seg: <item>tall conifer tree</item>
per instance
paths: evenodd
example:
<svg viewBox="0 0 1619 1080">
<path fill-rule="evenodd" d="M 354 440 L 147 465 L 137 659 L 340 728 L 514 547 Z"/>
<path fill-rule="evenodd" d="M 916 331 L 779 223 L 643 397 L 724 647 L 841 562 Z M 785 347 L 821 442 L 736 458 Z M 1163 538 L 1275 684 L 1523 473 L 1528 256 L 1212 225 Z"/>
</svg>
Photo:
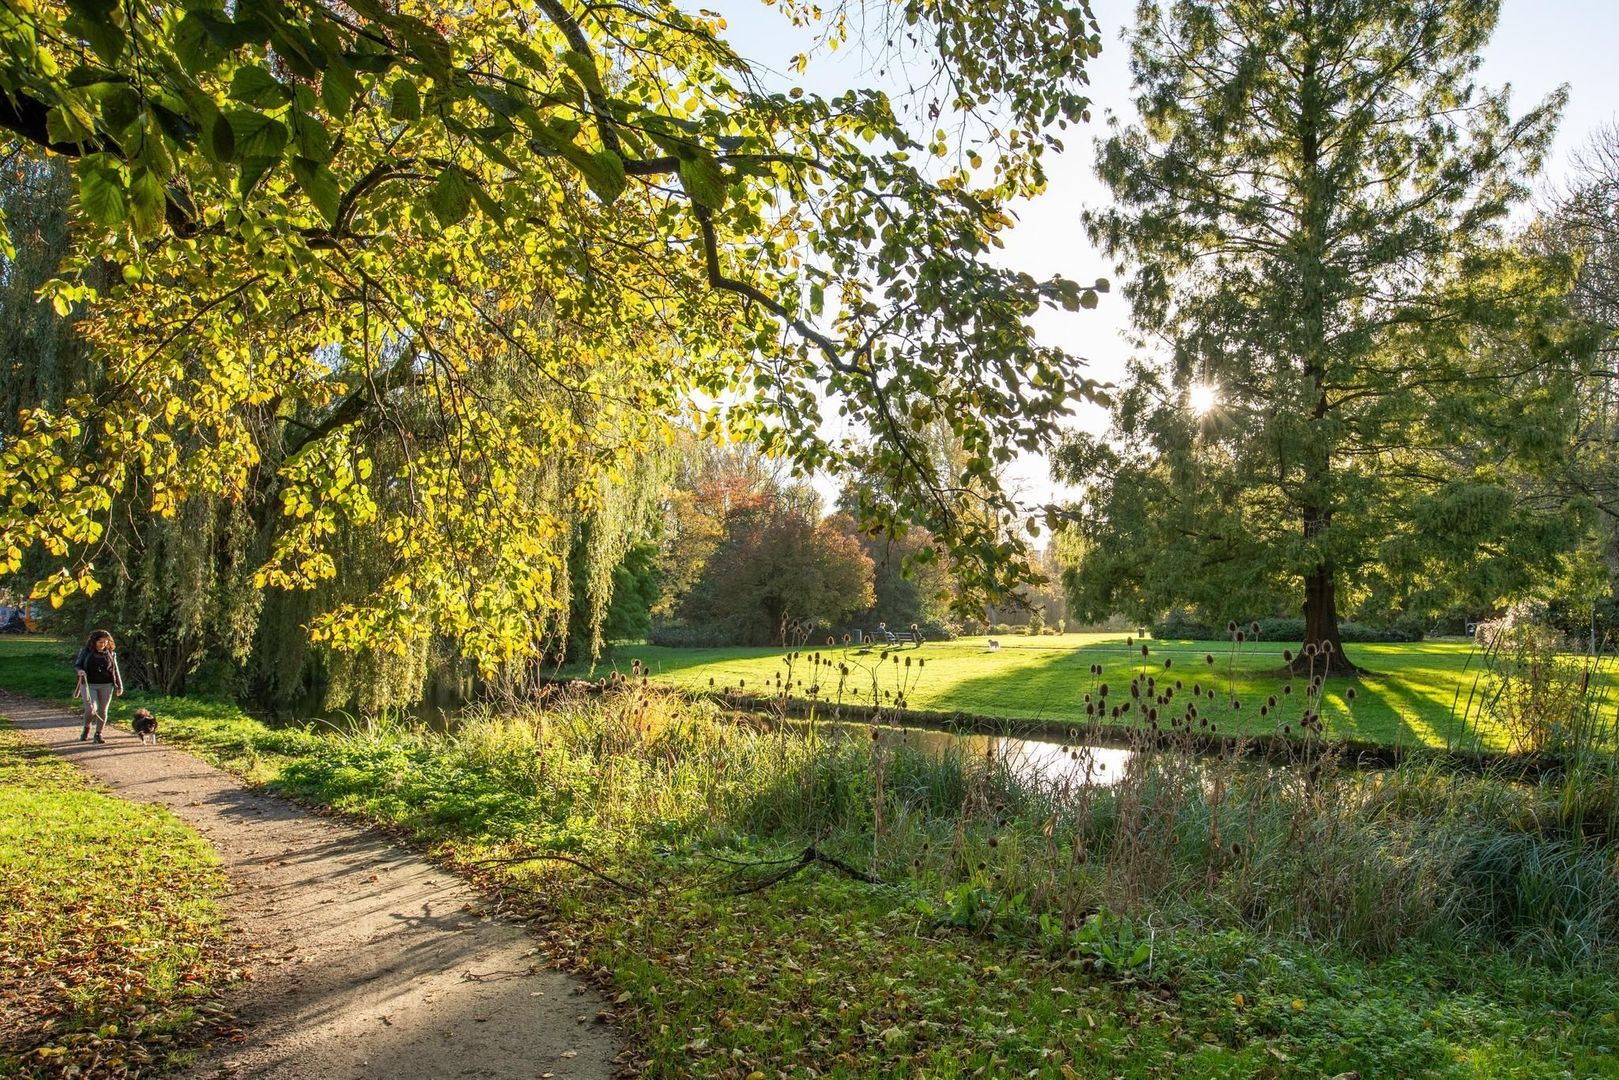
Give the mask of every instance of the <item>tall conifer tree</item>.
<svg viewBox="0 0 1619 1080">
<path fill-rule="evenodd" d="M 1138 363 L 1117 402 L 1112 439 L 1074 439 L 1060 456 L 1059 473 L 1087 487 L 1080 515 L 1086 561 L 1070 579 L 1081 616 L 1194 602 L 1223 617 L 1302 597 L 1308 640 L 1345 668 L 1338 628 L 1346 579 L 1359 594 L 1382 590 L 1395 605 L 1441 602 L 1423 583 L 1451 582 L 1451 601 L 1486 603 L 1556 557 L 1570 523 L 1521 497 L 1509 474 L 1556 453 L 1556 433 L 1566 425 L 1566 378 L 1577 335 L 1558 319 L 1560 266 L 1501 254 L 1504 227 L 1553 134 L 1562 93 L 1515 117 L 1506 91 L 1481 88 L 1474 79 L 1497 16 L 1496 0 L 1147 0 L 1131 43 L 1138 117 L 1099 143 L 1098 166 L 1116 201 L 1085 216 L 1091 237 L 1125 265 L 1139 343 L 1165 359 Z"/>
</svg>

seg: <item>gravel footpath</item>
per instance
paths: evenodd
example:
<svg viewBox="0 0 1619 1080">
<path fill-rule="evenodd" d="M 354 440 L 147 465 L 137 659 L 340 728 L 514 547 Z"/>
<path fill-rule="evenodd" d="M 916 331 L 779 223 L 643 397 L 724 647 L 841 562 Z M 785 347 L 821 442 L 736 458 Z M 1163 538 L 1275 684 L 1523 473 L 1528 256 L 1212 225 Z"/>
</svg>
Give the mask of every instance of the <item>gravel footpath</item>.
<svg viewBox="0 0 1619 1080">
<path fill-rule="evenodd" d="M 213 1053 L 190 1074 L 197 1077 L 356 1078 L 518 1077 L 603 1078 L 612 1076 L 621 1045 L 610 1027 L 592 1021 L 602 1005 L 584 983 L 547 967 L 533 939 L 517 924 L 478 914 L 483 901 L 465 882 L 376 832 L 313 816 L 177 749 L 142 744 L 128 731 L 107 727 L 105 745 L 79 742 L 79 719 L 57 706 L 0 692 L 0 710 L 18 730 L 74 762 L 122 798 L 165 805 L 213 844 L 234 887 L 226 902 L 250 959 L 250 978 L 225 999 L 247 1032 L 247 1042 Z"/>
</svg>

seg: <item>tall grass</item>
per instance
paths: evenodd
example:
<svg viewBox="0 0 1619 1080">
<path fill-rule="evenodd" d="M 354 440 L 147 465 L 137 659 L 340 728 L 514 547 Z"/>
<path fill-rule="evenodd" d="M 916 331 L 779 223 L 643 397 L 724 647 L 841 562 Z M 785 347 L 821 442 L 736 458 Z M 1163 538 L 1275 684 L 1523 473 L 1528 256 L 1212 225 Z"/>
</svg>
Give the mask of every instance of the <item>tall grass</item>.
<svg viewBox="0 0 1619 1080">
<path fill-rule="evenodd" d="M 722 893 L 810 845 L 914 894 L 919 908 L 981 933 L 1042 933 L 1065 941 L 1107 911 L 1148 926 L 1169 917 L 1192 925 L 1248 927 L 1382 956 L 1411 943 L 1503 948 L 1545 963 L 1619 970 L 1619 886 L 1613 818 L 1615 774 L 1599 762 L 1587 764 L 1577 785 L 1564 772 L 1529 781 L 1452 772 L 1417 762 L 1378 772 L 1345 768 L 1325 742 L 1309 742 L 1294 765 L 1255 765 L 1237 750 L 1211 759 L 1185 752 L 1196 723 L 1143 722 L 1122 776 L 1087 769 L 1083 732 L 1073 732 L 1068 768 L 1034 773 L 1001 748 L 928 750 L 894 727 L 856 731 L 727 713 L 720 704 L 630 683 L 604 693 L 578 695 L 538 708 L 474 714 L 448 734 L 394 726 L 329 737 L 282 772 L 285 785 L 506 855 L 566 853 L 630 875 L 650 888 L 702 888 Z"/>
</svg>

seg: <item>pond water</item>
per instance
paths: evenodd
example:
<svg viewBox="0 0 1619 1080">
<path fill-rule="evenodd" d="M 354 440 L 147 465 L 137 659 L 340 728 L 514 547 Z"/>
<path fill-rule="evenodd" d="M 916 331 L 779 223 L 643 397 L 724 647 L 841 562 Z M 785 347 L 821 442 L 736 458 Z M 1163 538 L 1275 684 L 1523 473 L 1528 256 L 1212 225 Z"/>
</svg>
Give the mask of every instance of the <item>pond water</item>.
<svg viewBox="0 0 1619 1080">
<path fill-rule="evenodd" d="M 1092 785 L 1108 786 L 1118 782 L 1124 775 L 1133 754 L 1131 750 L 1115 747 L 1069 744 L 1035 738 L 1004 735 L 956 733 L 930 728 L 884 726 L 879 727 L 889 745 L 898 743 L 939 755 L 955 751 L 982 758 L 993 757 L 1002 761 L 1014 772 L 1023 777 L 1038 778 L 1050 783 L 1082 784 L 1088 779 Z M 821 726 L 852 738 L 869 739 L 873 724 L 844 722 Z"/>
</svg>

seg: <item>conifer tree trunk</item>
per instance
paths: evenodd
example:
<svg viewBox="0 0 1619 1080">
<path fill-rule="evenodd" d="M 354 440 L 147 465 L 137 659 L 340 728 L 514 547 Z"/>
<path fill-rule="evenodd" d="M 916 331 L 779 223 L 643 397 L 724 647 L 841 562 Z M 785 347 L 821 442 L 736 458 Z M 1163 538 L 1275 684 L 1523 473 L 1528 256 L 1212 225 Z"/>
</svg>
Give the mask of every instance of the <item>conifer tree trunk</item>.
<svg viewBox="0 0 1619 1080">
<path fill-rule="evenodd" d="M 1299 347 L 1302 371 L 1313 399 L 1309 415 L 1316 435 L 1304 458 L 1306 498 L 1302 513 L 1305 540 L 1322 540 L 1330 527 L 1333 511 L 1332 443 L 1325 426 L 1330 410 L 1326 387 L 1327 351 L 1326 241 L 1331 204 L 1321 166 L 1322 127 L 1326 119 L 1314 40 L 1307 42 L 1299 86 L 1299 151 L 1301 163 L 1299 271 Z M 1330 557 L 1324 555 L 1304 574 L 1305 657 L 1295 658 L 1295 667 L 1327 673 L 1353 673 L 1356 669 L 1343 654 L 1336 605 L 1337 569 Z M 1304 0 L 1301 24 L 1308 28 L 1313 14 L 1312 0 Z"/>
<path fill-rule="evenodd" d="M 1315 655 L 1296 656 L 1292 666 L 1295 670 L 1329 674 L 1354 674 L 1359 670 L 1344 654 L 1336 605 L 1337 568 L 1328 560 L 1324 560 L 1305 575 L 1303 612 L 1305 624 L 1304 640 L 1307 655 L 1313 645 Z M 1324 527 L 1326 515 L 1311 516 L 1307 511 L 1304 529 L 1308 537 L 1316 529 Z"/>
</svg>

